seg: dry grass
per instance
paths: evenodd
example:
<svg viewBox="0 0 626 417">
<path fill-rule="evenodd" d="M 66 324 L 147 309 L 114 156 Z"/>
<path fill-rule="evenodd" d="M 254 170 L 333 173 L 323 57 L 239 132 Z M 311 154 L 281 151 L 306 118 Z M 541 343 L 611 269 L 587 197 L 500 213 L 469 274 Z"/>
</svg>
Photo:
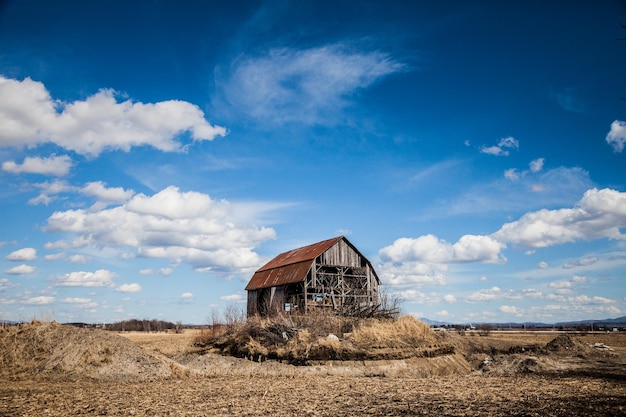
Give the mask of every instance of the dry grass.
<svg viewBox="0 0 626 417">
<path fill-rule="evenodd" d="M 364 322 L 353 331 L 349 338 L 352 343 L 362 349 L 420 347 L 437 342 L 435 335 L 428 325 L 416 319 L 412 316 L 402 316 L 395 320 L 381 320 L 371 319 Z"/>
<path fill-rule="evenodd" d="M 271 318 L 253 318 L 244 323 L 233 327 L 224 334 L 217 337 L 209 337 L 205 334 L 198 336 L 195 340 L 196 345 L 225 354 L 257 360 L 276 359 L 294 364 L 305 365 L 312 361 L 402 359 L 413 357 L 431 357 L 454 353 L 454 347 L 448 337 L 436 334 L 425 324 L 410 316 L 404 316 L 395 320 L 385 319 L 370 319 L 362 320 L 342 317 L 309 315 L 311 316 L 282 316 Z"/>
</svg>

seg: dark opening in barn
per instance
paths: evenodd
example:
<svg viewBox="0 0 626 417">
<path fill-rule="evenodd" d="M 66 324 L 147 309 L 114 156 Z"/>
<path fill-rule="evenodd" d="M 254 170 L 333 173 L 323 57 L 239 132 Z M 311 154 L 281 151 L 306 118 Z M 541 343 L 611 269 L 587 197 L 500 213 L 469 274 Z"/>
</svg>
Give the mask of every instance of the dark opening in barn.
<svg viewBox="0 0 626 417">
<path fill-rule="evenodd" d="M 246 287 L 247 295 L 247 316 L 267 316 L 282 312 L 306 314 L 315 311 L 330 312 L 343 315 L 367 315 L 378 308 L 380 280 L 370 262 L 345 237 L 341 236 L 282 253 L 257 270 Z"/>
</svg>

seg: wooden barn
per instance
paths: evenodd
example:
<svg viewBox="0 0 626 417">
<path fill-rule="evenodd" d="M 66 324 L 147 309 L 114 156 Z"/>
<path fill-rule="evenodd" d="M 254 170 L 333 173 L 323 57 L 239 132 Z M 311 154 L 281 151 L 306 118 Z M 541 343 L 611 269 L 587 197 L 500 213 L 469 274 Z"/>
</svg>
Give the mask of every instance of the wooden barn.
<svg viewBox="0 0 626 417">
<path fill-rule="evenodd" d="M 258 315 L 265 316 L 283 312 L 306 314 L 315 310 L 346 315 L 357 315 L 377 308 L 380 281 L 370 262 L 344 236 L 334 238 L 288 251 L 280 254 L 256 271 L 246 287 L 247 295 L 247 310 L 248 316 Z"/>
</svg>

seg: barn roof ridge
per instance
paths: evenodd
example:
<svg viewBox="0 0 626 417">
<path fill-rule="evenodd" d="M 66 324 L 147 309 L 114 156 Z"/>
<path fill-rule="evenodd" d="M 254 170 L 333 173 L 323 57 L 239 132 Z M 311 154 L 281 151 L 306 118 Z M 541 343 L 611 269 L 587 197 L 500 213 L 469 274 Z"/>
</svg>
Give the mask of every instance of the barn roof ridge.
<svg viewBox="0 0 626 417">
<path fill-rule="evenodd" d="M 297 264 L 308 261 L 312 261 L 339 241 L 343 239 L 347 241 L 347 239 L 342 235 L 297 248 L 286 251 L 276 256 L 259 268 L 256 272 L 266 271 L 267 270 L 290 265 Z"/>
</svg>

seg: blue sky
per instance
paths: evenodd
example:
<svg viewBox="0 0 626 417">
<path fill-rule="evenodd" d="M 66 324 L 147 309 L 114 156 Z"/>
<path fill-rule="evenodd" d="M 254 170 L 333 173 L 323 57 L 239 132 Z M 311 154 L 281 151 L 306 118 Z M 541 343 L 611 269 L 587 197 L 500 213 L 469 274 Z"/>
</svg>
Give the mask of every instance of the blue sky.
<svg viewBox="0 0 626 417">
<path fill-rule="evenodd" d="M 109 322 L 132 318 L 152 318 L 203 324 L 227 306 L 245 304 L 245 284 L 255 270 L 280 252 L 343 234 L 374 264 L 388 291 L 402 298 L 402 312 L 450 322 L 511 321 L 555 321 L 626 316 L 626 76 L 625 6 L 623 2 L 377 1 L 185 1 L 0 2 L 0 317 L 5 320 L 55 319 L 59 321 Z"/>
</svg>

